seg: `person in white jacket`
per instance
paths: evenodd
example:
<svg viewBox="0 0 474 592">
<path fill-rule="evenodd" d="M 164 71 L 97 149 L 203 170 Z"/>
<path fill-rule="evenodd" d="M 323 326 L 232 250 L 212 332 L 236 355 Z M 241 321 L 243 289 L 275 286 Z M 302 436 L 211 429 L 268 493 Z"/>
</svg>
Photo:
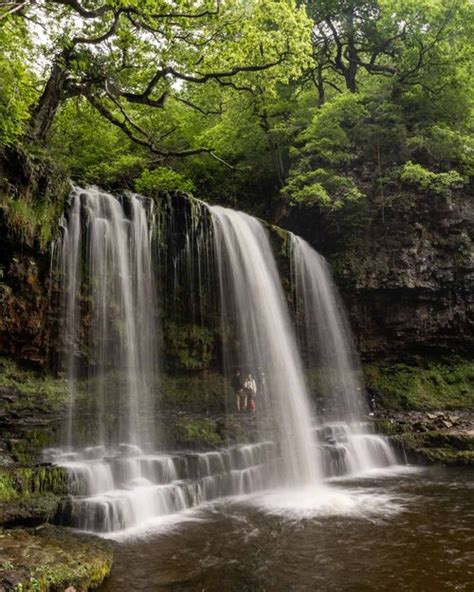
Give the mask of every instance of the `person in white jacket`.
<svg viewBox="0 0 474 592">
<path fill-rule="evenodd" d="M 248 398 L 247 407 L 249 410 L 254 411 L 256 410 L 256 402 L 257 386 L 256 382 L 251 373 L 249 373 L 245 381 L 244 386 Z"/>
</svg>

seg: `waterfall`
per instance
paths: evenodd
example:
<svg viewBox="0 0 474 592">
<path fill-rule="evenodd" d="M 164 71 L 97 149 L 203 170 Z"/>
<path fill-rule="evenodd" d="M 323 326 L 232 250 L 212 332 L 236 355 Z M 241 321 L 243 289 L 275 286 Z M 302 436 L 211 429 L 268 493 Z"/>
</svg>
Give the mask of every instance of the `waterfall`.
<svg viewBox="0 0 474 592">
<path fill-rule="evenodd" d="M 321 417 L 326 423 L 323 428 L 318 430 L 320 439 L 330 457 L 325 466 L 325 475 L 363 472 L 375 467 L 395 464 L 396 459 L 385 439 L 372 434 L 367 434 L 364 418 L 367 414 L 365 393 L 359 377 L 361 373 L 348 321 L 336 287 L 333 282 L 327 262 L 305 240 L 291 234 L 291 257 L 292 279 L 296 303 L 295 317 L 303 329 L 299 333 L 299 341 L 304 352 L 309 372 L 317 371 L 317 388 L 323 401 L 323 409 L 318 410 Z"/>
<path fill-rule="evenodd" d="M 66 468 L 69 475 L 69 490 L 75 497 L 63 498 L 57 520 L 61 524 L 99 533 L 110 533 L 135 527 L 141 527 L 162 517 L 195 507 L 224 496 L 246 495 L 276 484 L 275 478 L 276 470 L 274 465 L 275 451 L 273 442 L 260 442 L 255 444 L 237 445 L 216 451 L 204 452 L 185 451 L 168 453 L 144 454 L 138 449 L 127 448 L 115 456 L 104 458 L 104 451 L 96 447 L 90 447 L 78 452 L 69 453 L 55 449 L 44 450 L 45 459 Z"/>
<path fill-rule="evenodd" d="M 281 283 L 267 233 L 260 222 L 247 214 L 218 206 L 209 206 L 212 218 L 221 296 L 221 313 L 224 327 L 235 326 L 237 345 L 226 344 L 228 373 L 235 367 L 246 373 L 250 372 L 258 378 L 264 372 L 265 384 L 257 394 L 257 416 L 261 436 L 272 439 L 279 445 L 282 461 L 282 482 L 288 485 L 299 485 L 315 483 L 320 479 L 318 456 L 313 429 L 314 420 L 304 380 L 304 375 Z"/>
<path fill-rule="evenodd" d="M 323 391 L 330 408 L 322 424 L 313 413 L 296 335 L 268 233 L 260 221 L 244 213 L 192 200 L 184 207 L 174 209 L 172 198 L 156 216 L 152 200 L 129 194 L 120 199 L 94 188 L 73 190 L 61 224 L 61 233 L 52 251 L 58 262 L 63 360 L 70 400 L 64 447 L 44 450 L 44 459 L 67 469 L 70 495 L 62 501 L 56 521 L 92 532 L 110 533 L 153 524 L 161 518 L 225 496 L 246 495 L 276 489 L 292 504 L 288 489 L 307 492 L 304 497 L 312 504 L 321 492 L 324 478 L 358 473 L 370 467 L 394 464 L 393 454 L 385 439 L 363 432 L 361 420 L 364 412 L 351 341 L 325 262 L 304 241 L 292 236 L 292 273 L 298 306 L 295 316 L 304 318 L 304 332 L 299 336 L 310 365 L 318 364 Z M 154 406 L 158 391 L 158 365 L 157 280 L 162 274 L 161 290 L 171 290 L 170 317 L 177 323 L 183 318 L 203 330 L 221 324 L 222 366 L 228 379 L 236 367 L 257 377 L 256 413 L 240 416 L 256 426 L 257 442 L 236 444 L 207 452 L 161 450 L 155 427 L 157 415 Z M 167 273 L 158 272 L 159 262 L 166 265 Z"/>
<path fill-rule="evenodd" d="M 88 424 L 87 443 L 105 446 L 116 446 L 122 442 L 149 448 L 155 444 L 153 413 L 153 390 L 156 386 L 157 353 L 156 296 L 151 246 L 153 222 L 153 202 L 131 195 L 122 204 L 117 198 L 93 188 L 86 190 L 75 188 L 71 195 L 69 208 L 61 221 L 61 234 L 58 245 L 60 289 L 62 296 L 61 326 L 65 356 L 64 362 L 70 395 L 69 415 L 65 443 L 69 448 L 77 446 L 83 423 Z M 79 372 L 81 365 L 86 367 L 88 375 L 86 405 L 80 403 Z"/>
</svg>

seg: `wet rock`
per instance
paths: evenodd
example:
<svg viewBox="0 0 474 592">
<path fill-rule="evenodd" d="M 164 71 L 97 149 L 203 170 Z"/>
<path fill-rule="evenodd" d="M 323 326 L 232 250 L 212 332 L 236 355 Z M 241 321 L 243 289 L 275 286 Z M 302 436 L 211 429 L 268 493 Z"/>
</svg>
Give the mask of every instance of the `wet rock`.
<svg viewBox="0 0 474 592">
<path fill-rule="evenodd" d="M 456 350 L 469 352 L 473 345 L 473 321 L 472 311 L 474 288 L 474 275 L 472 271 L 472 237 L 474 233 L 474 211 L 472 199 L 466 194 L 437 199 L 430 195 L 404 193 L 398 197 L 385 220 L 372 221 L 370 236 L 359 236 L 356 246 L 345 241 L 347 246 L 341 250 L 339 240 L 333 244 L 316 244 L 314 229 L 307 237 L 331 260 L 331 250 L 338 252 L 335 268 L 337 282 L 341 290 L 362 357 L 366 359 L 396 356 L 411 351 L 419 353 Z M 296 227 L 296 232 L 304 235 L 303 228 Z M 329 238 L 323 229 L 321 239 Z M 315 221 L 314 228 L 320 227 Z"/>
<path fill-rule="evenodd" d="M 390 436 L 397 449 L 404 451 L 410 461 L 423 464 L 430 463 L 464 466 L 474 466 L 474 414 L 470 412 L 460 412 L 454 417 L 457 421 L 453 422 L 446 418 L 453 416 L 444 412 L 431 413 L 415 412 L 395 412 L 391 414 L 386 412 L 380 414 L 374 421 L 376 429 Z"/>
<path fill-rule="evenodd" d="M 36 590 L 57 592 L 65 590 L 81 592 L 97 588 L 111 571 L 113 557 L 113 546 L 110 542 L 90 535 L 76 534 L 59 527 L 48 526 L 35 529 L 19 529 L 3 531 L 0 535 L 0 554 L 2 558 L 0 565 L 0 591 L 11 592 L 18 590 Z"/>
<path fill-rule="evenodd" d="M 67 473 L 63 468 L 51 466 L 21 467 L 9 466 L 0 469 L 0 525 L 37 525 L 51 520 L 55 515 L 61 496 L 67 493 Z"/>
<path fill-rule="evenodd" d="M 453 423 L 451 421 L 445 420 L 443 419 L 441 422 L 444 427 L 448 429 L 453 427 Z"/>
<path fill-rule="evenodd" d="M 57 496 L 48 495 L 48 496 L 35 497 L 6 501 L 0 501 L 0 525 L 11 527 L 16 526 L 37 526 L 52 520 L 56 513 L 59 506 L 60 498 Z"/>
</svg>

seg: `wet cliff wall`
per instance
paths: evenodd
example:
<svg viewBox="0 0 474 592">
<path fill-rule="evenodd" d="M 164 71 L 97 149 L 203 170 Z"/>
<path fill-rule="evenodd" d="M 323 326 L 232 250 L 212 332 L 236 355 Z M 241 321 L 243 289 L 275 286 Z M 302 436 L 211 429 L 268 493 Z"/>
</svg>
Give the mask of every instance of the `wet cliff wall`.
<svg viewBox="0 0 474 592">
<path fill-rule="evenodd" d="M 64 201 L 70 189 L 70 181 L 53 163 L 41 156 L 33 156 L 24 152 L 19 148 L 12 148 L 0 155 L 0 355 L 6 355 L 26 364 L 44 368 L 48 366 L 51 347 L 49 294 L 50 286 L 50 244 L 58 229 L 58 222 L 64 206 Z"/>
<path fill-rule="evenodd" d="M 305 238 L 329 258 L 347 306 L 356 341 L 365 363 L 369 389 L 378 395 L 381 406 L 391 409 L 445 409 L 474 407 L 474 370 L 466 360 L 472 353 L 473 321 L 472 203 L 467 195 L 433 196 L 406 193 L 378 217 L 348 230 L 340 219 L 325 220 L 324 215 L 293 214 L 280 222 Z M 67 201 L 69 182 L 57 175 L 52 183 L 51 172 L 34 163 L 3 175 L 0 200 L 0 463 L 26 463 L 39 460 L 41 449 L 54 441 L 66 409 L 67 387 L 60 374 L 61 342 L 58 337 L 58 308 L 50 305 L 57 287 L 51 275 L 50 243 L 57 232 L 59 217 Z M 157 232 L 156 257 L 161 295 L 160 316 L 163 327 L 161 353 L 161 381 L 157 387 L 170 434 L 182 445 L 218 445 L 228 438 L 240 437 L 239 427 L 223 430 L 225 412 L 234 405 L 222 373 L 220 316 L 215 299 L 217 286 L 209 271 L 213 264 L 209 238 L 210 222 L 201 204 L 182 193 L 165 193 L 155 196 Z M 286 291 L 290 294 L 288 234 L 278 227 L 268 227 Z M 433 358 L 442 359 L 442 366 L 432 367 Z M 226 327 L 227 338 L 232 338 L 233 327 Z M 12 359 L 21 364 L 21 368 L 11 364 Z M 88 352 L 82 352 L 86 366 Z"/>
<path fill-rule="evenodd" d="M 414 355 L 433 356 L 458 354 L 471 356 L 474 348 L 474 202 L 469 194 L 436 195 L 423 192 L 401 192 L 382 209 L 366 212 L 363 222 L 352 219 L 350 228 L 344 225 L 344 212 L 328 215 L 321 212 L 294 212 L 279 222 L 304 237 L 329 259 L 348 311 L 356 341 L 363 360 L 395 360 Z"/>
<path fill-rule="evenodd" d="M 293 212 L 280 220 L 286 227 L 306 238 L 329 259 L 347 307 L 355 337 L 363 362 L 394 363 L 409 359 L 453 356 L 470 357 L 473 344 L 473 306 L 474 270 L 472 244 L 474 217 L 471 198 L 464 194 L 444 196 L 404 192 L 381 211 L 348 230 L 341 214 L 327 221 L 322 213 Z M 209 234 L 209 219 L 202 205 L 183 193 L 163 193 L 155 196 L 157 215 L 157 236 L 156 255 L 160 276 L 160 316 L 163 327 L 161 363 L 164 375 L 163 408 L 171 409 L 177 405 L 197 413 L 205 407 L 213 412 L 224 412 L 227 401 L 223 400 L 220 317 L 215 299 L 217 287 L 209 272 L 213 265 Z M 53 183 L 40 180 L 49 175 L 33 163 L 26 172 L 17 170 L 7 185 L 3 184 L 0 211 L 0 354 L 37 368 L 58 371 L 61 345 L 57 332 L 58 309 L 50 304 L 55 288 L 50 276 L 50 241 L 57 231 L 58 220 L 68 193 L 67 180 Z M 268 226 L 279 262 L 285 288 L 289 291 L 288 237 L 284 230 Z M 38 215 L 38 207 L 43 208 L 43 216 Z"/>
</svg>

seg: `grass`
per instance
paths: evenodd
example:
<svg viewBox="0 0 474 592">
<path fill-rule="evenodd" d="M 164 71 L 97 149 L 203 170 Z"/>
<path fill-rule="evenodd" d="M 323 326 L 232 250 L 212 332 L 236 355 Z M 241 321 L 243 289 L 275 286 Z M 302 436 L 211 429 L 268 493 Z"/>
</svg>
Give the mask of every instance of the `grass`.
<svg viewBox="0 0 474 592">
<path fill-rule="evenodd" d="M 364 367 L 365 376 L 367 387 L 379 395 L 381 407 L 391 410 L 416 410 L 425 411 L 441 409 L 446 410 L 460 409 L 474 410 L 474 363 L 466 360 L 457 359 L 440 361 L 424 361 L 417 365 L 399 364 L 371 364 Z"/>
<path fill-rule="evenodd" d="M 5 404 L 6 410 L 33 408 L 37 407 L 39 411 L 49 411 L 63 408 L 67 398 L 67 386 L 64 380 L 30 369 L 23 368 L 9 358 L 4 357 L 0 357 L 0 386 L 13 387 L 20 391 L 21 395 L 14 402 Z"/>
</svg>

